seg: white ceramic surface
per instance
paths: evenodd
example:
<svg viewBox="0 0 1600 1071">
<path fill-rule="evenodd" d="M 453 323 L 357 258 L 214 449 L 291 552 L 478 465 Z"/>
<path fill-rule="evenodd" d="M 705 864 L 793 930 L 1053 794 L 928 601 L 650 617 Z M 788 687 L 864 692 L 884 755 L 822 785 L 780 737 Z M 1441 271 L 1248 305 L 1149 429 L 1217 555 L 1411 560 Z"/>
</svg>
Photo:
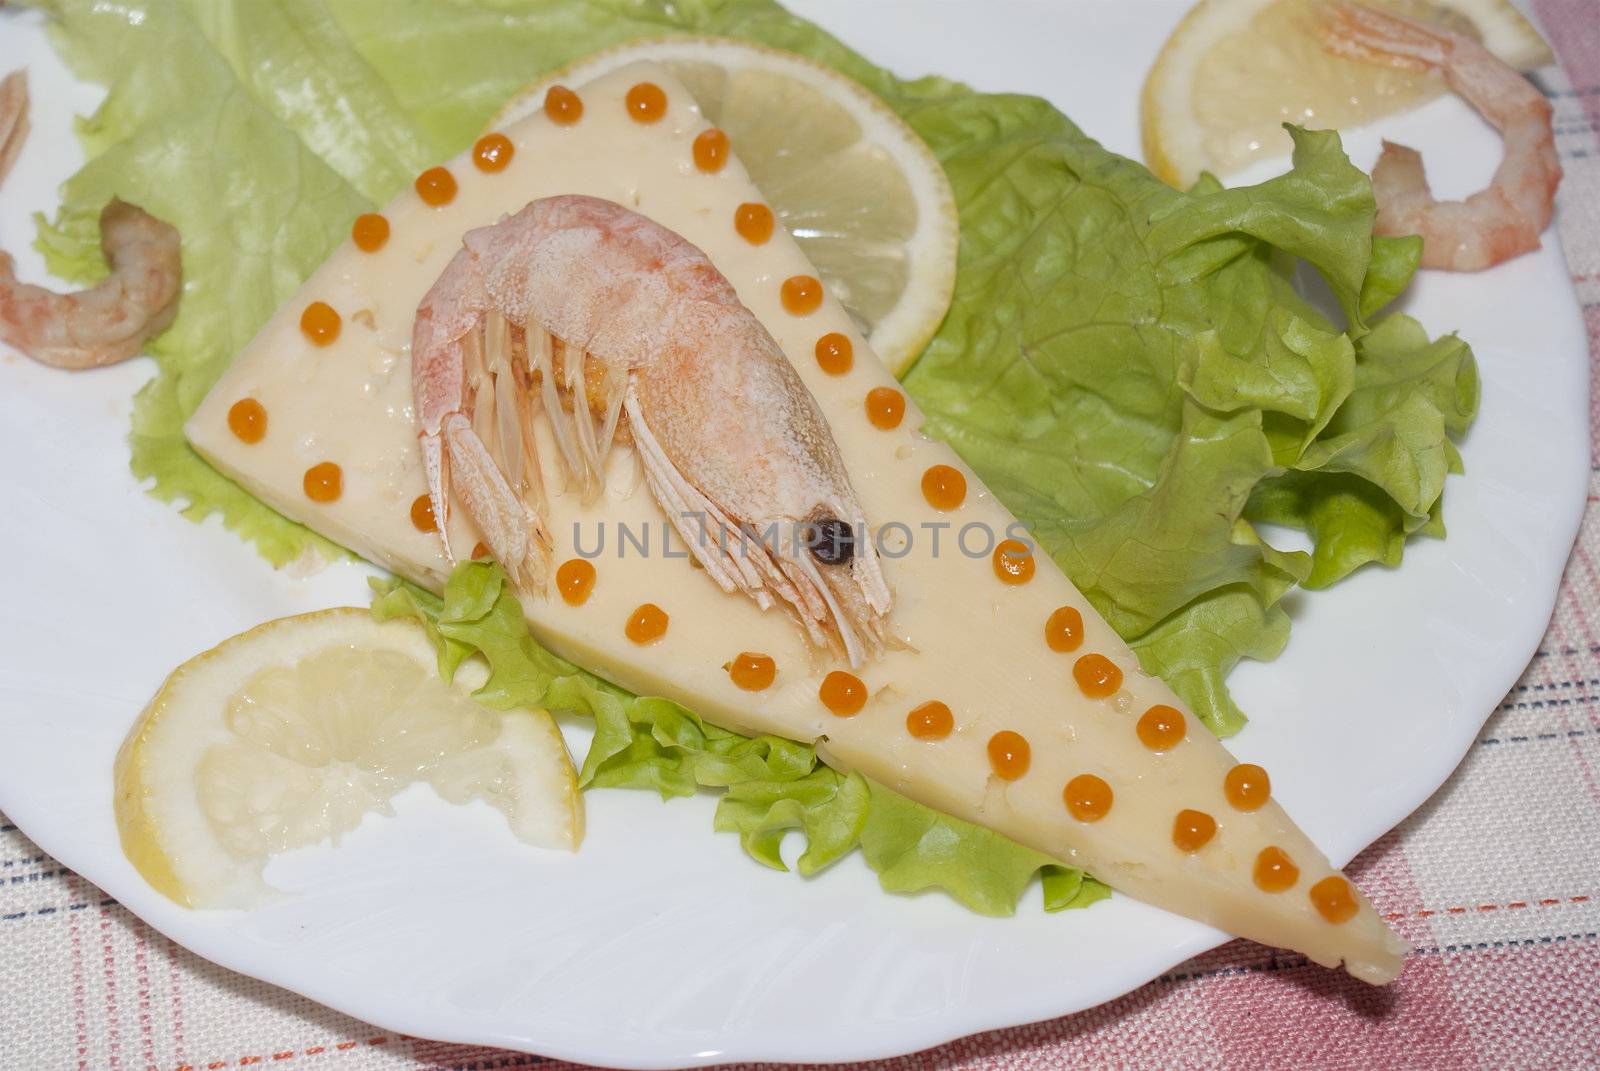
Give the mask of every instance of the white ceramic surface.
<svg viewBox="0 0 1600 1071">
<path fill-rule="evenodd" d="M 1114 997 L 1221 939 L 1221 934 L 1119 897 L 1085 912 L 1046 917 L 1032 895 L 1012 920 L 979 919 L 939 896 L 888 897 L 856 857 L 810 881 L 761 869 L 741 855 L 734 837 L 710 832 L 711 798 L 664 803 L 639 793 L 592 792 L 588 842 L 573 858 L 521 848 L 488 809 L 450 809 L 420 789 L 400 798 L 398 818 L 369 820 L 338 849 L 315 848 L 275 862 L 268 876 L 295 894 L 252 915 L 186 912 L 150 891 L 118 851 L 110 804 L 110 763 L 126 728 L 167 671 L 188 656 L 268 617 L 364 599 L 366 570 L 347 564 L 302 581 L 271 571 L 216 523 L 197 526 L 141 493 L 125 468 L 128 399 L 151 372 L 143 361 L 75 377 L 0 355 L 0 542 L 10 611 L 0 622 L 0 807 L 41 846 L 196 953 L 397 1031 L 612 1065 L 648 1067 L 741 1060 L 845 1060 L 903 1053 L 976 1031 L 1065 1014 Z M 1484 379 L 1482 414 L 1464 446 L 1467 475 L 1449 482 L 1449 541 L 1416 543 L 1399 571 L 1368 569 L 1332 591 L 1294 600 L 1295 638 L 1280 661 L 1241 668 L 1233 684 L 1255 721 L 1232 743 L 1239 756 L 1270 766 L 1279 798 L 1337 862 L 1345 861 L 1415 808 L 1447 777 L 1539 643 L 1584 503 L 1588 469 L 1586 343 L 1566 266 L 1552 235 L 1544 251 L 1480 276 L 1424 275 L 1404 302 L 1432 331 L 1458 330 L 1474 344 Z M 983 88 L 1044 94 L 1114 150 L 1137 154 L 1137 87 L 1183 1 L 808 0 L 794 5 L 873 58 L 907 75 L 937 71 Z M 25 62 L 33 69 L 36 131 L 0 201 L 0 245 L 18 254 L 24 276 L 42 278 L 29 212 L 54 208 L 54 189 L 80 162 L 69 119 L 94 107 L 99 92 L 73 83 L 48 49 L 36 15 L 0 12 L 0 72 Z M 1499 143 L 1465 107 L 1450 99 L 1385 125 L 1384 133 L 1423 148 L 1442 193 L 1461 195 L 1489 176 Z M 1375 158 L 1376 131 L 1346 139 L 1358 163 Z"/>
</svg>

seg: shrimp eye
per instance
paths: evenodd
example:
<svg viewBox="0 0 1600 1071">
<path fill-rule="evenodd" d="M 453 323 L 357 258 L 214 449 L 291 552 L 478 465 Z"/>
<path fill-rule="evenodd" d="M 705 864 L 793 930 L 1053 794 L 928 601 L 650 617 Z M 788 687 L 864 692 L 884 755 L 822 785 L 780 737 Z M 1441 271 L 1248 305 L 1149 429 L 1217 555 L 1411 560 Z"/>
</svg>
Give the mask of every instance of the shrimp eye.
<svg viewBox="0 0 1600 1071">
<path fill-rule="evenodd" d="M 817 561 L 828 565 L 847 564 L 855 554 L 855 533 L 850 525 L 834 517 L 823 517 L 806 525 L 804 538 L 806 547 Z"/>
</svg>

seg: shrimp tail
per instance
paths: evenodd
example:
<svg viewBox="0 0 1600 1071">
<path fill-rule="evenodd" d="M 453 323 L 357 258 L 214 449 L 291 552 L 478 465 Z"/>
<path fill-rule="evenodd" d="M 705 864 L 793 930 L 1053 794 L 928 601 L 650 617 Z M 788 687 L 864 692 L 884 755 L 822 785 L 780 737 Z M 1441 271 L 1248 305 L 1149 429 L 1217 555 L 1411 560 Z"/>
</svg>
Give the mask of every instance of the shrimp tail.
<svg viewBox="0 0 1600 1071">
<path fill-rule="evenodd" d="M 1366 63 L 1417 71 L 1437 70 L 1445 66 L 1448 40 L 1438 32 L 1413 22 L 1346 0 L 1333 0 L 1324 7 L 1325 46 L 1334 53 Z"/>
<path fill-rule="evenodd" d="M 20 152 L 29 131 L 29 97 L 26 70 L 17 70 L 0 79 L 0 184 L 4 181 Z"/>
<path fill-rule="evenodd" d="M 1380 233 L 1402 233 L 1407 220 L 1434 202 L 1420 153 L 1412 148 L 1385 140 L 1378 160 L 1374 166 L 1371 175 L 1375 198 L 1380 206 L 1376 226 Z"/>
</svg>

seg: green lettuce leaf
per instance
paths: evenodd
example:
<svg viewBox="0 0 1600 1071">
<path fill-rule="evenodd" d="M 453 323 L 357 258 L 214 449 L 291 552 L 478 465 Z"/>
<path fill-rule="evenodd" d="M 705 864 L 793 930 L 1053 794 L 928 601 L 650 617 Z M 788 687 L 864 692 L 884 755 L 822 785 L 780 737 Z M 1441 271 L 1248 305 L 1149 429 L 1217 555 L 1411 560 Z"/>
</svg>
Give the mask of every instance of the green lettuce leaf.
<svg viewBox="0 0 1600 1071">
<path fill-rule="evenodd" d="M 858 848 L 887 891 L 910 893 L 936 887 L 979 914 L 1009 915 L 1036 874 L 1041 876 L 1047 911 L 1086 906 L 1110 894 L 1103 884 L 988 830 L 939 813 L 854 774 L 842 774 L 820 763 L 813 746 L 773 736 L 746 737 L 711 726 L 683 706 L 666 699 L 634 696 L 555 656 L 531 637 L 521 608 L 496 564 L 468 562 L 456 567 L 440 597 L 398 580 L 375 581 L 372 609 L 378 620 L 413 619 L 421 624 L 437 649 L 440 675 L 451 680 L 464 660 L 480 656 L 490 674 L 475 696 L 491 708 L 541 707 L 594 720 L 595 734 L 579 773 L 581 787 L 652 788 L 665 798 L 709 790 L 721 792 L 713 824 L 717 830 L 737 833 L 745 852 L 768 867 L 788 869 L 779 852 L 784 835 L 797 830 L 806 844 L 796 866 L 804 876 L 816 873 Z"/>
<path fill-rule="evenodd" d="M 1044 102 L 1011 97 L 1000 123 L 994 97 L 920 116 L 918 129 L 938 147 L 962 211 L 963 243 L 956 306 L 905 383 L 929 414 L 929 430 L 957 448 L 1138 653 L 1145 668 L 1164 677 L 1216 733 L 1231 733 L 1244 723 L 1224 679 L 1240 658 L 1273 658 L 1286 641 L 1289 622 L 1278 603 L 1295 585 L 1326 586 L 1366 562 L 1398 563 L 1406 537 L 1437 516 L 1446 472 L 1459 460 L 1449 439 L 1465 430 L 1477 405 L 1477 379 L 1470 352 L 1457 338 L 1432 342 L 1409 317 L 1376 317 L 1414 271 L 1419 250 L 1413 240 L 1374 240 L 1371 182 L 1347 160 L 1334 133 L 1291 129 L 1296 149 L 1290 172 L 1251 188 L 1225 189 L 1209 178 L 1187 193 L 1164 186 L 1139 165 L 1107 153 Z M 1292 275 L 1303 264 L 1320 276 L 1342 311 L 1344 325 L 1333 324 L 1296 290 Z M 1260 521 L 1294 526 L 1312 538 L 1312 553 L 1278 551 L 1254 528 Z"/>
</svg>

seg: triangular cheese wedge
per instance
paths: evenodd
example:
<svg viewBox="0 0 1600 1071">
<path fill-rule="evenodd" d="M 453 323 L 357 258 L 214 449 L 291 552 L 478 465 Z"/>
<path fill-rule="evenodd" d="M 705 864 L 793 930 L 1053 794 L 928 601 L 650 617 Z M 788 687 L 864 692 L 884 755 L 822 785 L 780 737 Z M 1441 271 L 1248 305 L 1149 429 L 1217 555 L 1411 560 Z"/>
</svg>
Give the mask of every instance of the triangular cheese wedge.
<svg viewBox="0 0 1600 1071">
<path fill-rule="evenodd" d="M 719 590 L 676 541 L 664 549 L 668 525 L 626 447 L 612 452 L 607 491 L 589 507 L 563 489 L 548 437 L 543 443 L 556 562 L 590 555 L 598 575 L 590 598 L 576 607 L 555 596 L 524 600 L 534 634 L 558 652 L 640 693 L 670 696 L 727 728 L 821 742 L 828 761 L 1087 870 L 1127 895 L 1381 983 L 1398 973 L 1405 947 L 1274 801 L 1256 801 L 1227 788 L 1236 761 L 1137 660 L 1047 556 L 1035 555 L 1025 583 L 1002 581 L 992 551 L 1016 522 L 948 447 L 923 437 L 914 404 L 887 430 L 869 420 L 868 391 L 897 388 L 840 305 L 829 298 L 807 315 L 787 312 L 779 295 L 785 279 L 816 273 L 782 228 L 758 245 L 735 232 L 737 206 L 763 198 L 735 157 L 714 173 L 697 168 L 691 143 L 707 127 L 689 93 L 663 67 L 636 64 L 578 88 L 582 118 L 566 126 L 537 113 L 504 130 L 513 158 L 490 171 L 469 151 L 444 165 L 456 191 L 438 206 L 409 189 L 382 210 L 389 235 L 374 252 L 347 240 L 248 345 L 188 424 L 189 439 L 212 463 L 283 513 L 402 575 L 437 590 L 449 572 L 438 535 L 413 523 L 414 504 L 426 499 L 412 409 L 409 351 L 416 306 L 471 229 L 490 224 L 537 198 L 575 192 L 615 201 L 648 216 L 703 249 L 775 338 L 825 413 L 867 517 L 878 529 L 891 589 L 893 649 L 855 670 L 871 697 L 856 715 L 836 716 L 818 697 L 824 675 L 847 668 L 815 653 L 790 618 Z M 935 510 L 923 493 L 923 476 L 932 465 L 950 465 L 966 476 L 965 500 L 954 510 Z M 759 692 L 739 688 L 726 667 L 742 651 L 773 658 L 777 679 Z M 636 122 L 624 103 L 629 88 L 646 80 L 666 90 L 667 114 L 655 122 Z M 625 622 L 643 602 L 668 612 L 666 635 L 643 646 L 625 636 Z M 851 338 L 854 364 L 843 375 L 824 372 L 814 354 L 818 338 L 835 331 Z M 907 717 L 930 700 L 948 706 L 953 730 L 932 740 L 912 734 Z M 338 313 L 338 337 L 313 339 L 301 321 L 315 302 Z M 451 520 L 453 546 L 471 549 L 478 537 L 459 508 Z M 339 469 L 338 497 L 326 499 L 328 464 Z M 1027 745 L 1026 770 L 1017 769 L 1018 737 Z"/>
</svg>

